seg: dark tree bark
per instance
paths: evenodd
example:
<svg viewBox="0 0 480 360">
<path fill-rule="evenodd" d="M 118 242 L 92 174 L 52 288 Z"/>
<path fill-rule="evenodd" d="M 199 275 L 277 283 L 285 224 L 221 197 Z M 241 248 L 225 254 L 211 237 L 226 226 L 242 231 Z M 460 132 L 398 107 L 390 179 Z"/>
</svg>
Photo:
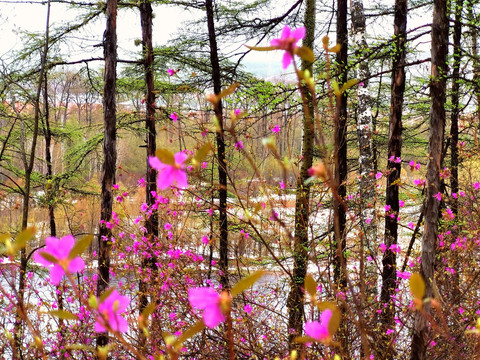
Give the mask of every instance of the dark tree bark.
<svg viewBox="0 0 480 360">
<path fill-rule="evenodd" d="M 287 306 L 289 314 L 288 326 L 289 330 L 289 347 L 290 351 L 296 349 L 297 351 L 301 349 L 301 344 L 292 342 L 297 336 L 301 336 L 303 328 L 304 311 L 303 294 L 303 288 L 308 265 L 308 250 L 309 246 L 308 229 L 310 210 L 309 202 L 310 198 L 310 183 L 304 184 L 309 177 L 308 171 L 312 166 L 313 159 L 314 131 L 314 110 L 312 94 L 307 86 L 303 86 L 302 92 L 304 96 L 303 131 L 302 156 L 303 160 L 300 171 L 299 178 L 297 179 L 295 213 L 295 232 L 293 256 L 294 258 L 293 279 L 289 296 L 287 302 Z M 315 34 L 315 0 L 307 0 L 305 9 L 304 22 L 306 33 L 302 46 L 309 47 L 313 50 Z M 308 70 L 312 75 L 313 71 L 313 64 L 304 60 L 302 62 L 302 70 Z"/>
<path fill-rule="evenodd" d="M 432 29 L 431 72 L 430 92 L 431 96 L 429 145 L 426 180 L 426 193 L 424 221 L 424 230 L 423 234 L 420 272 L 425 284 L 425 298 L 433 298 L 435 252 L 438 233 L 437 223 L 439 214 L 440 202 L 435 196 L 441 189 L 440 172 L 441 168 L 443 139 L 446 116 L 445 110 L 447 65 L 448 39 L 448 21 L 446 0 L 434 0 Z M 413 333 L 411 359 L 416 360 L 427 359 L 427 349 L 429 342 L 430 331 L 425 315 L 416 311 Z M 431 314 L 430 304 L 424 304 L 423 309 L 426 314 Z"/>
<path fill-rule="evenodd" d="M 99 296 L 106 290 L 109 285 L 110 253 L 112 232 L 107 228 L 106 223 L 111 220 L 113 203 L 113 184 L 115 183 L 116 163 L 117 152 L 116 147 L 116 76 L 117 54 L 117 37 L 116 32 L 117 10 L 117 0 L 108 0 L 106 10 L 107 21 L 104 36 L 104 53 L 105 63 L 104 86 L 103 102 L 104 120 L 104 139 L 103 150 L 104 156 L 102 186 L 101 199 L 101 222 L 98 240 L 98 256 L 99 276 L 97 282 L 97 296 Z M 108 343 L 108 333 L 101 333 L 97 335 L 97 347 L 104 346 Z"/>
<path fill-rule="evenodd" d="M 40 113 L 40 100 L 45 71 L 46 71 L 47 57 L 49 46 L 50 12 L 50 0 L 47 1 L 47 13 L 45 35 L 45 40 L 41 57 L 41 62 L 34 104 L 34 124 L 31 148 L 28 157 L 25 151 L 25 144 L 21 144 L 23 151 L 22 158 L 25 170 L 25 182 L 23 194 L 22 221 L 22 231 L 28 227 L 29 204 L 31 188 L 31 177 L 34 167 L 36 146 L 37 144 Z M 26 316 L 24 305 L 25 279 L 28 259 L 27 257 L 26 248 L 22 248 L 20 255 L 18 298 L 17 309 L 17 315 L 14 326 L 14 339 L 17 352 L 13 354 L 14 358 L 23 359 L 22 347 L 23 335 L 23 320 L 20 312 Z"/>
<path fill-rule="evenodd" d="M 396 285 L 396 254 L 390 249 L 391 245 L 397 244 L 398 232 L 399 194 L 399 181 L 401 173 L 401 164 L 389 159 L 401 158 L 402 142 L 402 115 L 405 86 L 406 41 L 407 21 L 407 0 L 396 0 L 394 19 L 394 39 L 396 51 L 393 58 L 392 65 L 391 100 L 388 154 L 388 169 L 386 195 L 386 205 L 390 207 L 390 216 L 385 216 L 385 244 L 387 248 L 383 255 L 382 266 L 382 275 L 381 304 L 387 304 L 387 308 L 381 307 L 382 335 L 388 329 L 392 329 L 395 325 L 394 321 L 395 311 L 392 299 Z M 393 349 L 389 349 L 390 339 L 384 337 L 384 344 L 380 347 L 384 352 L 385 359 L 393 359 L 394 355 Z"/>
<path fill-rule="evenodd" d="M 144 71 L 146 90 L 145 96 L 146 112 L 146 128 L 147 132 L 146 139 L 147 144 L 146 161 L 146 202 L 150 209 L 155 202 L 155 198 L 151 193 L 157 190 L 156 183 L 157 172 L 149 164 L 148 158 L 155 156 L 156 146 L 155 106 L 153 56 L 152 29 L 153 12 L 150 0 L 143 0 L 139 5 L 141 22 L 142 36 L 142 43 L 144 58 Z M 147 233 L 152 243 L 156 242 L 158 235 L 158 213 L 155 209 L 146 222 Z M 147 292 L 148 286 L 144 281 L 140 280 L 139 286 L 140 294 L 140 302 L 139 311 L 140 315 L 148 304 Z M 151 257 L 143 259 L 142 268 L 150 268 L 152 271 L 152 278 L 154 278 L 157 271 L 156 263 L 158 259 L 152 252 Z M 141 340 L 144 346 L 145 338 L 141 331 Z"/>
<path fill-rule="evenodd" d="M 220 240 L 220 251 L 219 265 L 221 273 L 220 280 L 223 288 L 229 289 L 228 276 L 228 231 L 227 206 L 227 166 L 225 154 L 225 149 L 223 111 L 222 101 L 221 100 L 216 103 L 214 111 L 219 125 L 216 135 L 218 164 L 219 188 L 218 190 L 219 204 Z M 222 85 L 221 82 L 221 76 L 215 30 L 213 4 L 213 0 L 206 0 L 205 4 L 207 19 L 208 33 L 210 49 L 210 58 L 212 69 L 212 77 L 214 92 L 216 95 L 220 94 Z"/>
<path fill-rule="evenodd" d="M 451 172 L 451 193 L 458 193 L 459 188 L 458 169 L 459 164 L 458 153 L 458 148 L 459 130 L 458 126 L 459 112 L 459 101 L 460 79 L 459 75 L 461 59 L 461 42 L 462 20 L 462 16 L 463 0 L 456 0 L 455 5 L 455 16 L 453 42 L 453 55 L 452 90 L 451 100 L 452 104 L 450 137 L 451 136 L 451 160 L 450 164 Z M 454 198 L 452 205 L 452 211 L 456 217 L 458 213 L 458 207 L 457 200 Z"/>
<path fill-rule="evenodd" d="M 339 291 L 346 292 L 347 284 L 345 271 L 346 265 L 345 253 L 346 245 L 346 210 L 344 201 L 346 196 L 347 162 L 347 143 L 346 139 L 347 131 L 347 93 L 345 92 L 336 97 L 336 107 L 334 137 L 335 145 L 335 168 L 334 177 L 337 194 L 334 198 L 334 242 L 335 246 L 334 267 L 334 281 Z M 337 39 L 337 43 L 341 45 L 341 50 L 337 53 L 336 60 L 338 72 L 338 84 L 344 84 L 348 80 L 346 67 L 347 63 L 348 45 L 347 10 L 347 0 L 339 0 L 337 3 L 337 23 L 336 27 Z M 343 351 L 343 357 L 348 357 L 349 350 L 348 329 L 346 318 L 344 315 L 338 337 L 341 343 Z"/>
</svg>

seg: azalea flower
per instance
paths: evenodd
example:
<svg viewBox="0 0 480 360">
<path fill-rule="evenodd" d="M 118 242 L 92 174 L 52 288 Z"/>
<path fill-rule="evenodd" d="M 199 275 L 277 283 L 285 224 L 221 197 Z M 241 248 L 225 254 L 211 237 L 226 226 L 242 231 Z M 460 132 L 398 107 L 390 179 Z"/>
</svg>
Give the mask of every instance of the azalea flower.
<svg viewBox="0 0 480 360">
<path fill-rule="evenodd" d="M 243 141 L 239 141 L 233 146 L 237 149 L 242 149 L 244 146 L 242 142 Z"/>
<path fill-rule="evenodd" d="M 164 190 L 168 188 L 176 181 L 178 188 L 184 188 L 188 186 L 187 176 L 184 163 L 188 156 L 184 152 L 179 152 L 174 155 L 175 165 L 170 165 L 162 163 L 161 160 L 156 157 L 149 157 L 149 162 L 150 166 L 158 171 L 157 185 L 160 190 Z"/>
<path fill-rule="evenodd" d="M 225 316 L 222 311 L 221 305 L 223 300 L 222 299 L 222 295 L 218 294 L 213 288 L 207 287 L 201 287 L 199 288 L 193 288 L 189 289 L 189 301 L 192 307 L 199 309 L 204 310 L 203 315 L 203 320 L 206 326 L 210 328 L 214 328 L 221 322 L 225 321 Z"/>
<path fill-rule="evenodd" d="M 119 294 L 116 290 L 113 290 L 107 298 L 102 302 L 98 306 L 98 312 L 103 315 L 96 316 L 95 332 L 107 332 L 106 326 L 108 325 L 112 330 L 124 333 L 128 331 L 128 322 L 120 314 L 126 310 L 130 303 L 130 298 L 127 296 L 123 296 Z"/>
<path fill-rule="evenodd" d="M 332 316 L 332 311 L 329 309 L 325 309 L 322 313 L 320 317 L 320 321 L 315 321 L 309 322 L 305 324 L 305 333 L 309 336 L 318 341 L 324 341 L 328 339 L 330 335 L 328 328 L 329 322 Z"/>
<path fill-rule="evenodd" d="M 176 73 L 174 69 L 167 69 L 168 75 L 171 76 L 172 76 Z"/>
<path fill-rule="evenodd" d="M 47 237 L 45 241 L 46 247 L 36 252 L 34 256 L 35 261 L 46 267 L 50 267 L 50 280 L 54 285 L 58 285 L 66 271 L 71 273 L 83 270 L 85 266 L 83 259 L 79 256 L 72 259 L 69 258 L 69 254 L 75 244 L 75 240 L 72 235 L 68 235 L 60 239 L 53 237 Z M 45 259 L 41 254 L 47 254 L 53 257 L 59 262 L 53 263 L 49 260 Z"/>
<path fill-rule="evenodd" d="M 280 38 L 273 39 L 270 44 L 271 46 L 281 50 L 285 50 L 282 61 L 283 69 L 285 69 L 290 65 L 293 60 L 294 49 L 297 47 L 297 42 L 305 37 L 306 30 L 304 26 L 293 30 L 291 30 L 287 24 L 283 29 L 282 33 Z"/>
<path fill-rule="evenodd" d="M 170 114 L 170 119 L 172 119 L 175 123 L 178 119 L 178 117 L 177 112 L 174 112 Z"/>
<path fill-rule="evenodd" d="M 275 133 L 279 133 L 281 129 L 279 125 L 277 123 L 275 127 L 270 130 Z"/>
</svg>

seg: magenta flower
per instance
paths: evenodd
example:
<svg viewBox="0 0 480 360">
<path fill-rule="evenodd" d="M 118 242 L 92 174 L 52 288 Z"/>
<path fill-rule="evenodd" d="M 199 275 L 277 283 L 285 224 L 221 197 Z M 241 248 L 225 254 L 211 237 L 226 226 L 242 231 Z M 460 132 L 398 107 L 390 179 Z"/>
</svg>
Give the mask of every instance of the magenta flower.
<svg viewBox="0 0 480 360">
<path fill-rule="evenodd" d="M 305 333 L 309 336 L 318 341 L 324 341 L 328 339 L 330 335 L 328 328 L 329 322 L 332 316 L 332 311 L 329 309 L 325 309 L 322 313 L 320 317 L 320 321 L 315 321 L 309 322 L 305 324 Z"/>
<path fill-rule="evenodd" d="M 213 288 L 207 287 L 202 287 L 198 288 L 193 288 L 189 289 L 189 301 L 192 307 L 199 309 L 204 310 L 203 315 L 203 320 L 206 326 L 210 328 L 214 328 L 221 322 L 225 321 L 225 317 L 222 311 L 221 306 L 221 296 Z"/>
<path fill-rule="evenodd" d="M 168 75 L 170 76 L 172 76 L 177 72 L 173 69 L 167 69 Z"/>
<path fill-rule="evenodd" d="M 279 125 L 277 123 L 275 127 L 270 130 L 275 133 L 279 133 L 281 129 Z"/>
<path fill-rule="evenodd" d="M 85 264 L 82 258 L 78 256 L 73 259 L 69 259 L 69 254 L 75 244 L 75 240 L 72 235 L 68 235 L 60 239 L 53 237 L 47 237 L 45 241 L 46 247 L 36 252 L 34 255 L 34 260 L 42 265 L 50 268 L 50 280 L 54 285 L 58 285 L 66 271 L 71 273 L 80 271 L 84 269 Z M 54 257 L 59 263 L 53 263 L 42 256 L 44 253 Z"/>
<path fill-rule="evenodd" d="M 282 61 L 283 68 L 286 69 L 290 65 L 293 60 L 294 50 L 297 46 L 297 42 L 305 37 L 305 27 L 301 27 L 293 30 L 291 30 L 287 24 L 283 29 L 282 33 L 280 38 L 274 39 L 271 41 L 270 45 L 278 49 L 285 50 Z"/>
<path fill-rule="evenodd" d="M 242 142 L 243 141 L 239 141 L 233 146 L 237 149 L 242 149 L 244 146 Z"/>
<path fill-rule="evenodd" d="M 178 118 L 177 112 L 174 112 L 170 114 L 170 119 L 174 120 L 172 121 L 175 122 L 179 119 Z"/>
<path fill-rule="evenodd" d="M 157 185 L 160 190 L 164 190 L 168 188 L 175 182 L 177 183 L 177 187 L 184 188 L 188 186 L 187 176 L 184 163 L 188 156 L 184 152 L 179 152 L 174 155 L 175 165 L 168 165 L 163 163 L 156 157 L 149 157 L 149 162 L 150 166 L 158 171 Z"/>
<path fill-rule="evenodd" d="M 130 298 L 127 296 L 122 296 L 114 289 L 105 300 L 98 305 L 98 312 L 102 315 L 96 316 L 95 332 L 107 332 L 107 325 L 114 331 L 121 332 L 123 333 L 128 331 L 128 322 L 120 314 L 126 310 L 130 303 Z"/>
</svg>

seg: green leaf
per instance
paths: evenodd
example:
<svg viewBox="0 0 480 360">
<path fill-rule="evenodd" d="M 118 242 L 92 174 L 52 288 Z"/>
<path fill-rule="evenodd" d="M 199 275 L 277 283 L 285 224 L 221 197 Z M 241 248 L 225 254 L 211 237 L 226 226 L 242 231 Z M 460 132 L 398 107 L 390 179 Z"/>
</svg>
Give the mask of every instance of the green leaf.
<svg viewBox="0 0 480 360">
<path fill-rule="evenodd" d="M 314 62 L 315 59 L 313 51 L 309 48 L 304 46 L 300 47 L 296 47 L 294 51 L 296 55 L 300 56 L 303 60 L 310 62 Z"/>
<path fill-rule="evenodd" d="M 420 299 L 424 299 L 423 298 L 425 294 L 425 284 L 423 279 L 421 275 L 417 273 L 412 273 L 409 281 L 410 289 L 411 292 L 414 298 Z"/>
<path fill-rule="evenodd" d="M 318 310 L 323 312 L 324 310 L 328 309 L 332 311 L 332 315 L 329 322 L 328 326 L 328 330 L 330 335 L 333 336 L 338 329 L 340 325 L 341 319 L 341 313 L 338 307 L 334 303 L 330 302 L 322 302 L 317 305 Z"/>
<path fill-rule="evenodd" d="M 304 287 L 305 285 L 305 290 L 308 292 L 311 297 L 315 297 L 317 292 L 317 284 L 312 275 L 311 274 L 307 274 L 305 278 L 305 282 Z"/>
<path fill-rule="evenodd" d="M 261 47 L 254 46 L 244 45 L 251 50 L 258 51 L 269 51 L 276 50 L 279 48 L 275 46 Z"/>
<path fill-rule="evenodd" d="M 39 251 L 40 256 L 42 257 L 48 261 L 54 264 L 58 264 L 58 259 L 54 257 L 54 256 L 47 252 L 43 251 Z"/>
<path fill-rule="evenodd" d="M 177 338 L 174 347 L 178 350 L 179 350 L 183 343 L 187 340 L 194 336 L 196 334 L 202 331 L 205 327 L 203 320 L 199 320 L 193 325 L 185 330 L 179 338 Z"/>
<path fill-rule="evenodd" d="M 264 275 L 264 271 L 260 270 L 261 271 L 257 271 L 250 275 L 242 279 L 237 283 L 234 285 L 231 291 L 231 296 L 234 297 L 242 292 L 252 286 Z"/>
<path fill-rule="evenodd" d="M 173 154 L 168 150 L 161 148 L 159 149 L 157 149 L 155 154 L 158 159 L 164 164 L 172 166 L 175 166 L 175 159 Z"/>
<path fill-rule="evenodd" d="M 63 310 L 56 310 L 54 311 L 50 311 L 49 314 L 50 314 L 57 317 L 61 319 L 68 320 L 78 320 L 78 316 L 70 312 Z"/>
<path fill-rule="evenodd" d="M 336 96 L 340 96 L 341 94 L 338 83 L 334 80 L 332 80 L 331 83 L 331 85 L 333 89 Z"/>
<path fill-rule="evenodd" d="M 115 289 L 115 287 L 110 287 L 112 288 L 108 288 L 100 297 L 99 302 L 102 303 L 106 300 Z"/>
<path fill-rule="evenodd" d="M 94 237 L 94 236 L 90 234 L 83 237 L 75 243 L 74 247 L 72 249 L 69 254 L 69 259 L 73 259 L 82 254 L 90 245 Z"/>
</svg>

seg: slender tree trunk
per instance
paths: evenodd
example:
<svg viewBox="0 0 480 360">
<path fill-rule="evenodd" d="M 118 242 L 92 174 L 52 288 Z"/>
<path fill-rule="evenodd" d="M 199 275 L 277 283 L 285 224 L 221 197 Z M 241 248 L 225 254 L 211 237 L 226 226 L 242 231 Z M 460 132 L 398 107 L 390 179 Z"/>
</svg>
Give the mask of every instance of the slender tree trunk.
<svg viewBox="0 0 480 360">
<path fill-rule="evenodd" d="M 301 336 L 303 328 L 304 311 L 303 296 L 303 288 L 308 265 L 309 244 L 308 229 L 310 210 L 309 202 L 310 198 L 310 183 L 305 184 L 305 181 L 309 178 L 308 169 L 312 167 L 313 157 L 314 133 L 314 109 L 312 95 L 308 87 L 304 85 L 303 92 L 305 97 L 304 101 L 303 126 L 302 163 L 296 189 L 295 220 L 295 233 L 293 255 L 294 259 L 293 280 L 289 296 L 287 302 L 287 306 L 289 314 L 288 326 L 289 330 L 289 350 L 301 350 L 301 345 L 292 341 L 298 336 Z M 302 45 L 313 49 L 315 33 L 315 0 L 307 0 L 306 5 L 304 19 L 304 23 L 306 30 L 306 34 Z M 303 60 L 302 63 L 302 70 L 308 70 L 312 75 L 313 71 L 313 64 Z"/>
<path fill-rule="evenodd" d="M 336 98 L 336 107 L 334 137 L 335 145 L 335 171 L 334 176 L 338 197 L 334 197 L 334 237 L 335 241 L 334 274 L 334 280 L 338 290 L 345 293 L 347 288 L 347 284 L 345 271 L 346 263 L 345 255 L 346 243 L 346 210 L 344 200 L 346 196 L 347 162 L 347 143 L 346 139 L 347 131 L 347 93 L 345 92 Z M 341 45 L 341 48 L 337 55 L 336 59 L 338 71 L 338 82 L 341 84 L 347 83 L 347 68 L 346 70 L 348 49 L 347 6 L 347 0 L 339 0 L 337 3 L 337 23 L 336 27 L 337 39 L 337 43 Z M 341 343 L 343 351 L 343 357 L 348 358 L 349 351 L 348 328 L 345 311 L 342 311 L 344 315 L 338 337 Z"/>
<path fill-rule="evenodd" d="M 50 4 L 50 0 L 47 1 L 47 13 L 45 35 L 45 40 L 43 50 L 41 57 L 41 64 L 36 92 L 34 107 L 34 125 L 32 137 L 32 144 L 28 159 L 25 153 L 23 157 L 25 169 L 25 183 L 23 195 L 22 222 L 22 231 L 28 227 L 29 203 L 31 188 L 31 176 L 33 171 L 35 159 L 35 154 L 38 136 L 38 131 L 40 115 L 40 99 L 46 66 L 49 43 Z M 24 302 L 25 282 L 25 278 L 27 266 L 27 257 L 26 248 L 22 248 L 20 255 L 19 282 L 18 294 L 17 313 L 21 312 L 25 313 Z M 23 339 L 23 321 L 20 314 L 18 314 L 15 321 L 14 330 L 14 337 L 16 349 L 16 353 L 14 353 L 14 358 L 23 359 L 22 343 Z"/>
<path fill-rule="evenodd" d="M 435 252 L 438 233 L 437 224 L 439 214 L 440 202 L 435 195 L 441 191 L 440 182 L 440 176 L 443 138 L 446 116 L 445 112 L 447 64 L 448 38 L 448 21 L 446 0 L 434 0 L 432 30 L 431 58 L 432 64 L 430 89 L 431 97 L 429 145 L 426 180 L 426 196 L 420 272 L 425 283 L 425 297 L 433 298 Z M 416 311 L 413 333 L 411 360 L 418 360 L 427 359 L 427 349 L 429 342 L 430 331 L 425 315 Z M 431 314 L 430 304 L 424 304 L 423 309 L 426 314 Z"/>
<path fill-rule="evenodd" d="M 392 329 L 396 326 L 394 321 L 395 311 L 392 296 L 394 295 L 396 286 L 396 253 L 391 250 L 391 246 L 397 244 L 398 232 L 399 195 L 399 181 L 401 173 L 401 163 L 395 160 L 401 159 L 402 141 L 402 115 L 405 87 L 406 37 L 407 15 L 407 0 L 396 0 L 394 19 L 394 39 L 396 51 L 393 58 L 392 65 L 391 100 L 388 154 L 388 169 L 386 195 L 386 205 L 390 207 L 389 213 L 385 218 L 385 244 L 387 248 L 383 255 L 382 268 L 381 311 L 382 334 L 384 344 L 379 348 L 384 351 L 383 356 L 387 359 L 393 359 L 394 355 L 393 348 L 388 348 L 392 341 L 384 335 L 388 329 Z M 388 305 L 383 308 L 383 304 Z"/>
<path fill-rule="evenodd" d="M 152 27 L 153 12 L 150 0 L 143 0 L 139 5 L 141 21 L 142 35 L 142 42 L 144 57 L 144 71 L 146 90 L 145 96 L 146 112 L 146 128 L 147 132 L 146 139 L 147 143 L 146 166 L 146 202 L 150 209 L 151 209 L 155 202 L 155 197 L 151 194 L 157 190 L 156 183 L 157 172 L 149 164 L 148 158 L 155 156 L 156 146 L 155 107 L 154 81 L 153 60 Z M 151 216 L 147 219 L 146 224 L 147 233 L 152 243 L 155 243 L 158 236 L 158 214 L 157 210 L 152 210 Z M 140 304 L 139 309 L 140 315 L 148 304 L 147 291 L 148 284 L 141 280 L 139 284 L 140 296 Z M 142 259 L 142 268 L 149 268 L 152 272 L 152 278 L 155 278 L 157 259 L 152 252 L 151 257 Z M 145 338 L 141 331 L 141 341 L 145 346 Z"/>
<path fill-rule="evenodd" d="M 219 265 L 221 273 L 220 280 L 223 288 L 229 288 L 228 279 L 228 233 L 227 204 L 227 166 L 225 154 L 225 147 L 223 121 L 223 107 L 221 99 L 215 107 L 215 113 L 218 123 L 218 128 L 216 136 L 218 164 L 219 186 L 218 192 L 219 200 L 220 241 L 220 254 Z M 210 50 L 210 59 L 212 67 L 212 76 L 214 92 L 217 96 L 221 91 L 221 79 L 220 66 L 218 56 L 218 50 L 215 31 L 214 19 L 213 0 L 206 0 L 205 4 L 206 10 Z"/>
<path fill-rule="evenodd" d="M 358 103 L 357 136 L 359 148 L 359 169 L 360 215 L 359 220 L 363 230 L 362 245 L 361 270 L 365 275 L 365 289 L 367 298 L 376 296 L 377 290 L 377 273 L 374 261 L 368 261 L 365 267 L 364 262 L 369 256 L 376 258 L 379 245 L 377 241 L 375 199 L 375 182 L 373 161 L 374 159 L 372 141 L 373 143 L 373 119 L 371 111 L 371 99 L 368 80 L 370 76 L 368 61 L 364 60 L 358 65 L 357 78 L 363 81 L 359 86 L 357 95 Z M 363 5 L 363 0 L 354 0 L 351 4 L 351 8 L 353 33 L 353 37 L 356 55 L 359 57 L 363 56 L 368 49 L 366 38 L 366 22 Z"/>
<path fill-rule="evenodd" d="M 117 18 L 117 0 L 108 0 L 106 10 L 107 23 L 104 35 L 104 53 L 105 63 L 104 86 L 103 102 L 104 120 L 104 139 L 103 150 L 104 156 L 102 186 L 101 199 L 101 221 L 98 242 L 98 256 L 99 276 L 97 282 L 97 296 L 99 296 L 106 290 L 109 285 L 110 255 L 112 232 L 105 224 L 111 220 L 113 203 L 113 184 L 115 183 L 116 163 L 117 150 L 116 149 L 116 81 L 117 47 L 116 22 Z M 97 336 L 97 347 L 104 346 L 108 343 L 108 333 L 99 333 Z"/>
<path fill-rule="evenodd" d="M 480 114 L 480 91 L 478 90 L 480 77 L 480 63 L 478 59 L 478 50 L 477 31 L 476 22 L 477 24 L 476 16 L 474 12 L 475 0 L 469 0 L 467 4 L 467 8 L 469 19 L 469 23 L 474 25 L 471 28 L 471 40 L 473 63 L 473 81 L 475 88 L 475 95 L 477 108 L 476 109 L 476 115 Z"/>
<path fill-rule="evenodd" d="M 452 104 L 451 121 L 451 127 L 450 131 L 451 139 L 451 161 L 450 165 L 451 171 L 451 193 L 458 193 L 459 188 L 458 169 L 459 164 L 458 155 L 458 145 L 459 131 L 458 127 L 459 111 L 459 99 L 460 81 L 459 77 L 461 58 L 461 42 L 462 20 L 462 16 L 463 0 L 456 0 L 455 5 L 454 37 L 453 42 L 454 46 L 453 53 L 452 91 L 451 100 Z M 458 205 L 456 199 L 454 199 L 452 205 L 452 211 L 456 216 L 458 213 Z"/>
</svg>

